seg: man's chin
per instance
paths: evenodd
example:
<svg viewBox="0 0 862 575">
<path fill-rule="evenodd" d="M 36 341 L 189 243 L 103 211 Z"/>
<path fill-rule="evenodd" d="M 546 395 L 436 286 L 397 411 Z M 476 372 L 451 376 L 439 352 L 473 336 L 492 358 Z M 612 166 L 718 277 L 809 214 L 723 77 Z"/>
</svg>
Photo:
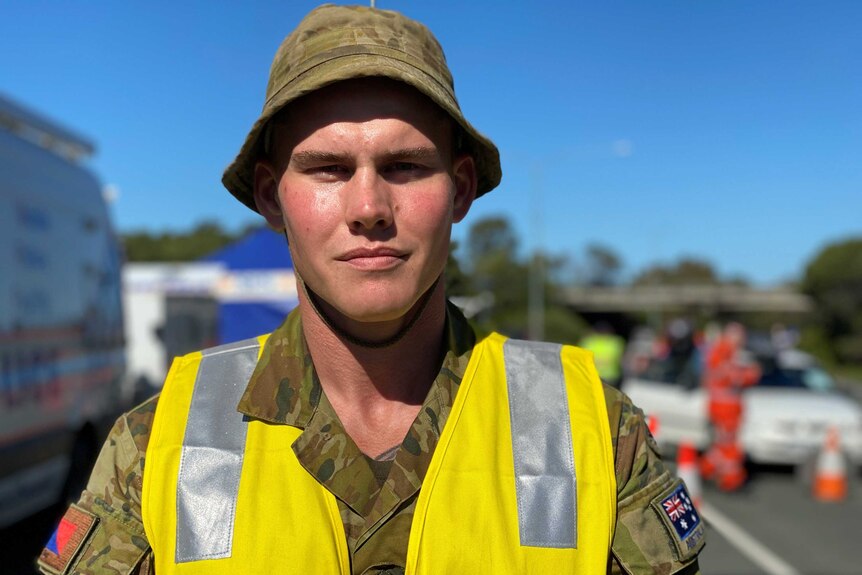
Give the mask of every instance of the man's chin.
<svg viewBox="0 0 862 575">
<path fill-rule="evenodd" d="M 423 294 L 416 289 L 406 289 L 402 286 L 392 284 L 388 285 L 377 285 L 369 289 L 356 289 L 346 298 L 339 298 L 337 309 L 343 316 L 357 322 L 366 323 L 384 323 L 396 321 L 408 315 L 421 299 Z"/>
<path fill-rule="evenodd" d="M 378 326 L 383 327 L 388 324 L 400 322 L 408 315 L 413 305 L 394 306 L 388 301 L 388 305 L 376 307 L 364 306 L 340 310 L 340 314 L 345 318 L 355 323 L 364 325 L 370 328 Z"/>
<path fill-rule="evenodd" d="M 324 314 L 333 323 L 349 332 L 372 334 L 399 330 L 404 324 L 412 319 L 429 300 L 425 297 L 437 282 L 433 282 L 432 286 L 421 292 L 416 285 L 412 285 L 407 289 L 402 285 L 394 284 L 369 286 L 355 285 L 350 293 L 330 294 L 336 297 L 329 299 L 323 295 L 315 292 L 315 300 Z"/>
</svg>

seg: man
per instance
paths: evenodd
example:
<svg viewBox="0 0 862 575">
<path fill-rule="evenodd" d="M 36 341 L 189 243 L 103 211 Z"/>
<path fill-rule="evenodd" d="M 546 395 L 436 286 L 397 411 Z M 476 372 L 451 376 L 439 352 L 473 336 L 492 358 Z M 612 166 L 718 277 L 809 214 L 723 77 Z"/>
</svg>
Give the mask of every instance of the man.
<svg viewBox="0 0 862 575">
<path fill-rule="evenodd" d="M 602 382 L 617 388 L 620 386 L 622 375 L 622 360 L 625 350 L 625 340 L 614 332 L 613 327 L 605 321 L 599 321 L 590 333 L 579 342 L 579 346 L 593 354 L 593 359 L 599 376 Z"/>
<path fill-rule="evenodd" d="M 714 480 L 720 490 L 730 492 L 737 491 L 745 485 L 748 475 L 745 465 L 745 453 L 738 437 L 744 410 L 742 390 L 755 384 L 760 378 L 760 368 L 752 361 L 746 361 L 744 350 L 747 336 L 745 326 L 736 322 L 731 322 L 726 325 L 720 338 L 707 351 L 703 380 L 703 384 L 707 391 L 709 420 L 712 426 L 712 442 L 701 461 L 701 473 L 706 480 Z"/>
<path fill-rule="evenodd" d="M 429 30 L 397 13 L 369 8 L 324 6 L 310 13 L 280 47 L 273 64 L 263 112 L 223 180 L 229 191 L 287 236 L 300 288 L 299 306 L 272 335 L 185 356 L 174 362 L 161 395 L 119 419 L 78 504 L 70 508 L 39 560 L 45 572 L 220 573 L 532 573 L 544 571 L 653 573 L 695 572 L 704 529 L 681 484 L 664 469 L 640 413 L 623 395 L 601 385 L 587 353 L 575 348 L 507 340 L 498 334 L 478 335 L 445 297 L 442 278 L 452 224 L 465 217 L 473 200 L 497 186 L 501 176 L 497 148 L 469 124 L 459 109 L 443 53 Z"/>
</svg>

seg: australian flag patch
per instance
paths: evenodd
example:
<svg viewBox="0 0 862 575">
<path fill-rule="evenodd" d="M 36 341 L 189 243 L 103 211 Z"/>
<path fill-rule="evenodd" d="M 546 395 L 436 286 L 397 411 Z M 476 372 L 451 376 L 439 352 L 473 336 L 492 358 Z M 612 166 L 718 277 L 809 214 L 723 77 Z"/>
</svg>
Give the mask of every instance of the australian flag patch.
<svg viewBox="0 0 862 575">
<path fill-rule="evenodd" d="M 97 522 L 97 517 L 72 504 L 63 516 L 39 557 L 39 563 L 50 568 L 51 572 L 64 573 L 80 549 Z"/>
<path fill-rule="evenodd" d="M 665 515 L 670 521 L 680 539 L 684 540 L 690 536 L 701 523 L 700 517 L 692 501 L 685 488 L 684 484 L 680 484 L 666 497 L 661 502 L 661 508 Z"/>
</svg>

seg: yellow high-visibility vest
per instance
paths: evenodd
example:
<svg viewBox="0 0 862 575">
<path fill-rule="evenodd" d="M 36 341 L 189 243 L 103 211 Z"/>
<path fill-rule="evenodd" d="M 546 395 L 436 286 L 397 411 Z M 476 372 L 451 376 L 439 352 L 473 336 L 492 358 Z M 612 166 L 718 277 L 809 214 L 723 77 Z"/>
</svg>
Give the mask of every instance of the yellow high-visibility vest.
<svg viewBox="0 0 862 575">
<path fill-rule="evenodd" d="M 586 337 L 579 345 L 587 350 L 592 352 L 595 364 L 600 377 L 609 381 L 616 381 L 621 375 L 621 362 L 625 349 L 625 340 L 618 335 L 598 333 Z"/>
<path fill-rule="evenodd" d="M 456 573 L 605 573 L 616 520 L 616 489 L 612 447 L 604 395 L 589 353 L 573 347 L 509 340 L 494 333 L 476 344 L 420 491 L 411 528 L 406 565 L 407 574 Z M 159 575 L 174 573 L 229 574 L 244 573 L 350 573 L 349 552 L 335 497 L 302 468 L 290 446 L 303 430 L 246 418 L 235 410 L 267 337 L 187 355 L 174 362 L 159 400 L 146 457 L 143 493 L 143 520 Z"/>
</svg>

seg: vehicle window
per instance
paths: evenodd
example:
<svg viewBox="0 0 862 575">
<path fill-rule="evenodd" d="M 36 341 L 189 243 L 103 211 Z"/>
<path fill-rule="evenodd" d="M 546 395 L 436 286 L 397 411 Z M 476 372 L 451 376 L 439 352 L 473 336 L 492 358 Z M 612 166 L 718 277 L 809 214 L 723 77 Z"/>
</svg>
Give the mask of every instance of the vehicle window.
<svg viewBox="0 0 862 575">
<path fill-rule="evenodd" d="M 698 358 L 694 355 L 687 358 L 672 358 L 658 359 L 651 362 L 645 372 L 641 377 L 651 381 L 677 385 L 688 388 L 697 387 L 700 381 L 699 364 Z"/>
<path fill-rule="evenodd" d="M 817 367 L 807 369 L 803 373 L 803 380 L 806 387 L 816 391 L 828 391 L 834 388 L 834 380 L 827 372 L 822 369 Z"/>
<path fill-rule="evenodd" d="M 807 388 L 804 380 L 802 371 L 798 370 L 780 369 L 776 369 L 765 371 L 758 382 L 758 386 L 765 387 Z"/>
</svg>

